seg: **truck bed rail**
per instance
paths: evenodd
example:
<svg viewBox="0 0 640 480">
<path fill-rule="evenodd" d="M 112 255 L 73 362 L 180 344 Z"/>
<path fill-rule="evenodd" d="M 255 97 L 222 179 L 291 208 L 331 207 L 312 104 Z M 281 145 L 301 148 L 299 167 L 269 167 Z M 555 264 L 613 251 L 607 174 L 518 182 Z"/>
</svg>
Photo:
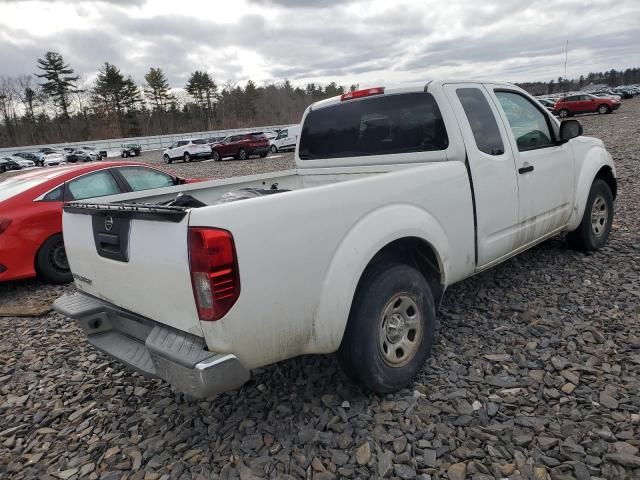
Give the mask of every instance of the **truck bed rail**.
<svg viewBox="0 0 640 480">
<path fill-rule="evenodd" d="M 65 212 L 90 215 L 99 214 L 103 214 L 121 218 L 128 218 L 159 221 L 180 222 L 188 212 L 189 208 L 181 206 L 171 206 L 119 203 L 121 204 L 107 204 L 76 202 L 66 202 L 63 208 Z"/>
</svg>

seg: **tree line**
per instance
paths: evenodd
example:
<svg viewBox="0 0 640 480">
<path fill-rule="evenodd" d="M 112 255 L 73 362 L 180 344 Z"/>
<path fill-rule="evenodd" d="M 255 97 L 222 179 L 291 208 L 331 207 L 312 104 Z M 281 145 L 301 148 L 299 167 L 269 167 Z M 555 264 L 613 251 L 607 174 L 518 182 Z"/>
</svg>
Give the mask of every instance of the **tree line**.
<svg viewBox="0 0 640 480">
<path fill-rule="evenodd" d="M 571 79 L 560 77 L 555 80 L 553 79 L 548 82 L 525 82 L 518 85 L 533 95 L 548 95 L 582 90 L 584 88 L 601 86 L 614 87 L 622 85 L 627 85 L 640 84 L 640 68 L 628 68 L 623 71 L 619 71 L 614 69 L 604 72 L 592 72 L 587 75 L 580 75 L 580 78 Z"/>
<path fill-rule="evenodd" d="M 102 65 L 95 80 L 90 84 L 73 70 L 60 53 L 49 51 L 36 61 L 36 73 L 14 77 L 0 76 L 0 147 L 83 141 L 111 138 L 155 135 L 247 127 L 298 122 L 305 108 L 311 103 L 356 89 L 357 85 L 345 87 L 333 82 L 325 86 L 311 83 L 304 87 L 292 85 L 288 80 L 259 86 L 250 80 L 243 86 L 230 82 L 219 85 L 208 72 L 196 70 L 190 74 L 187 83 L 181 88 L 171 88 L 166 76 L 160 67 L 151 67 L 144 77 L 144 83 L 138 84 L 114 65 L 107 62 Z M 534 94 L 546 94 L 579 89 L 589 84 L 605 84 L 611 86 L 640 83 L 640 69 L 633 68 L 622 71 L 611 70 L 601 73 L 590 73 L 577 79 L 560 79 L 556 82 L 527 82 L 519 85 Z"/>
<path fill-rule="evenodd" d="M 305 87 L 293 86 L 288 80 L 259 86 L 250 79 L 244 87 L 230 81 L 220 86 L 208 72 L 196 70 L 190 74 L 187 83 L 181 88 L 172 89 L 161 67 L 151 67 L 144 77 L 144 83 L 138 84 L 113 64 L 106 62 L 101 67 L 94 82 L 88 84 L 64 59 L 59 52 L 48 52 L 36 62 L 37 73 L 14 77 L 0 76 L 0 147 L 83 141 L 111 138 L 155 135 L 247 127 L 298 122 L 307 106 L 316 101 L 344 93 L 346 88 L 333 82 L 325 86 L 309 83 Z"/>
</svg>

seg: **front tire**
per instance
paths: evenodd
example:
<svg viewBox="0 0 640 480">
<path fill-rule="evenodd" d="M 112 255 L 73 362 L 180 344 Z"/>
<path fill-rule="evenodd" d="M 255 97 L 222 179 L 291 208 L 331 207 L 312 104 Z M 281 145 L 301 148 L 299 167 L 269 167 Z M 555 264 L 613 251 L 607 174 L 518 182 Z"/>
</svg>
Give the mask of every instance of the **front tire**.
<svg viewBox="0 0 640 480">
<path fill-rule="evenodd" d="M 570 114 L 569 110 L 564 108 L 559 110 L 558 115 L 561 118 L 567 118 Z"/>
<path fill-rule="evenodd" d="M 70 283 L 73 279 L 66 255 L 62 234 L 56 234 L 45 241 L 39 250 L 36 256 L 36 267 L 39 277 L 46 281 L 56 284 Z"/>
<path fill-rule="evenodd" d="M 409 385 L 429 356 L 435 335 L 435 305 L 429 285 L 419 271 L 405 264 L 393 262 L 385 262 L 368 268 L 357 289 L 338 356 L 343 371 L 350 377 L 368 389 L 380 394 L 392 392 Z"/>
<path fill-rule="evenodd" d="M 214 150 L 212 153 L 212 158 L 214 162 L 220 161 L 220 156 L 219 152 Z"/>
<path fill-rule="evenodd" d="M 610 112 L 608 105 L 604 104 L 603 104 L 599 106 L 597 111 L 598 111 L 599 114 L 606 114 Z"/>
<path fill-rule="evenodd" d="M 614 202 L 613 195 L 609 186 L 603 179 L 596 179 L 591 186 L 582 220 L 578 228 L 568 234 L 567 238 L 570 245 L 574 248 L 587 251 L 591 251 L 598 250 L 606 244 L 612 227 Z"/>
<path fill-rule="evenodd" d="M 185 152 L 183 158 L 183 162 L 188 163 L 186 162 L 191 162 L 191 157 L 189 153 L 187 152 Z"/>
<path fill-rule="evenodd" d="M 247 153 L 245 149 L 241 148 L 238 152 L 237 157 L 240 160 L 246 160 L 248 157 Z"/>
<path fill-rule="evenodd" d="M 277 153 L 278 151 L 278 147 L 277 149 L 276 145 L 271 145 L 270 149 L 271 153 Z"/>
<path fill-rule="evenodd" d="M 122 158 L 128 158 L 130 155 L 129 151 L 125 151 L 122 156 L 124 157 Z"/>
<path fill-rule="evenodd" d="M 172 162 L 172 160 L 167 153 L 163 156 L 164 162 L 167 164 L 171 164 Z"/>
<path fill-rule="evenodd" d="M 260 158 L 264 158 L 267 157 L 268 153 L 269 152 L 263 152 L 265 153 L 260 153 L 259 156 Z"/>
</svg>

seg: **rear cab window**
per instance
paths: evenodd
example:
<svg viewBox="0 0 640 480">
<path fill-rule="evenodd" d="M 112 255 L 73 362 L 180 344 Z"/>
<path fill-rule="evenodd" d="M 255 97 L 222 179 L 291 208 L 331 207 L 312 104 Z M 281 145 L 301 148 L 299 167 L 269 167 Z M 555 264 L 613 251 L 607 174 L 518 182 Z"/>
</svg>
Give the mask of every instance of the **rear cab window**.
<svg viewBox="0 0 640 480">
<path fill-rule="evenodd" d="M 358 100 L 348 101 L 311 111 L 307 114 L 300 138 L 299 154 L 300 160 L 310 160 L 408 153 L 445 150 L 449 143 L 444 123 L 435 99 L 428 93 L 417 92 L 409 93 L 384 95 Z"/>
<path fill-rule="evenodd" d="M 484 153 L 495 156 L 504 154 L 504 145 L 496 119 L 486 98 L 482 91 L 477 88 L 457 88 L 456 92 L 470 125 L 477 148 Z"/>
</svg>

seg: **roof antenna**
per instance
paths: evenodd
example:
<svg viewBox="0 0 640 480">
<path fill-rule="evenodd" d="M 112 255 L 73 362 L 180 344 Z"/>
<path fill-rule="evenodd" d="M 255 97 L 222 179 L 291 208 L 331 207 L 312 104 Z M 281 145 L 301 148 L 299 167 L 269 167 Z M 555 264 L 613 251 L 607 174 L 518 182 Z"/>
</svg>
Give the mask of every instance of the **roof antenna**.
<svg viewBox="0 0 640 480">
<path fill-rule="evenodd" d="M 567 38 L 565 48 L 564 74 L 564 93 L 566 96 L 567 90 L 567 82 L 568 84 L 567 77 L 567 70 L 568 50 L 568 44 L 569 42 Z"/>
</svg>

